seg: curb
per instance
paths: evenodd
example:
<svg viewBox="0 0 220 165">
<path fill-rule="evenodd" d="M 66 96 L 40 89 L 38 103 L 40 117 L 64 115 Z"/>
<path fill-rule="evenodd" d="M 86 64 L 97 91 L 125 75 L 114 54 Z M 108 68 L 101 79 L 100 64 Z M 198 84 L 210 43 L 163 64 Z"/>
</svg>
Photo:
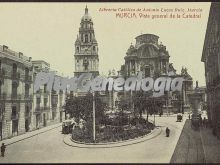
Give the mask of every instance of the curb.
<svg viewBox="0 0 220 165">
<path fill-rule="evenodd" d="M 46 130 L 35 134 L 24 138 L 22 139 L 20 139 L 16 141 L 6 144 L 5 146 L 8 146 L 13 144 L 27 139 L 35 136 L 46 132 L 59 127 L 62 125 L 60 123 L 59 126 L 56 126 L 52 128 Z M 7 139 L 6 138 L 6 140 L 7 140 Z M 3 141 L 2 140 L 2 142 L 3 142 Z"/>
<path fill-rule="evenodd" d="M 142 137 L 139 137 L 135 139 L 132 139 L 128 140 L 131 142 L 139 139 L 140 141 L 135 142 L 126 144 L 121 144 L 121 146 L 120 143 L 125 143 L 129 141 L 124 141 L 118 142 L 115 144 L 120 144 L 119 145 L 113 146 L 114 144 L 103 144 L 105 145 L 101 144 L 100 145 L 95 144 L 91 144 L 87 145 L 89 144 L 76 143 L 75 144 L 79 144 L 82 146 L 76 145 L 75 146 L 74 143 L 71 139 L 72 138 L 68 136 L 64 136 L 63 141 L 65 144 L 71 147 L 84 148 L 112 148 L 126 146 L 140 143 L 154 138 L 160 135 L 162 131 L 162 130 L 159 126 L 158 129 L 160 129 L 158 133 L 154 136 L 147 139 L 144 139 L 142 138 L 148 137 L 150 134 L 154 133 L 153 132 L 146 135 Z M 68 143 L 66 139 L 69 138 L 67 139 L 73 143 L 73 144 L 72 144 Z M 143 139 L 144 140 L 140 140 L 142 139 Z"/>
<path fill-rule="evenodd" d="M 140 139 L 152 134 L 154 131 L 151 131 L 151 132 L 145 135 L 141 136 L 135 138 L 122 141 L 114 142 L 100 143 L 85 143 L 78 141 L 72 139 L 72 137 L 70 137 L 71 141 L 74 141 L 72 142 L 80 144 L 85 145 L 98 145 L 96 146 L 101 145 L 106 145 L 110 144 L 108 145 L 113 144 L 118 144 L 123 142 L 127 142 Z M 156 128 L 158 128 L 157 126 Z"/>
</svg>

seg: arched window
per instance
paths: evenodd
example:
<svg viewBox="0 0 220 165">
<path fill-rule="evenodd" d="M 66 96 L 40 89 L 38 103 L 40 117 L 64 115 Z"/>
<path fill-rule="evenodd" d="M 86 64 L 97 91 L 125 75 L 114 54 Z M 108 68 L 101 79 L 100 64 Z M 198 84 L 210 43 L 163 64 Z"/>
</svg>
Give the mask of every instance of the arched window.
<svg viewBox="0 0 220 165">
<path fill-rule="evenodd" d="M 17 69 L 17 66 L 14 62 L 13 67 L 13 73 L 16 73 Z"/>
<path fill-rule="evenodd" d="M 91 43 L 92 38 L 92 34 L 90 32 L 90 36 L 89 39 Z"/>
<path fill-rule="evenodd" d="M 0 80 L 0 96 L 2 93 L 2 82 Z"/>
<path fill-rule="evenodd" d="M 93 51 L 95 51 L 96 47 L 94 45 L 93 47 Z"/>
<path fill-rule="evenodd" d="M 81 40 L 83 43 L 83 34 L 81 34 Z"/>
<path fill-rule="evenodd" d="M 13 82 L 12 85 L 12 97 L 15 98 L 17 97 L 17 90 L 18 86 L 16 82 Z"/>
<path fill-rule="evenodd" d="M 88 41 L 88 34 L 85 34 L 85 43 L 89 42 Z"/>
</svg>

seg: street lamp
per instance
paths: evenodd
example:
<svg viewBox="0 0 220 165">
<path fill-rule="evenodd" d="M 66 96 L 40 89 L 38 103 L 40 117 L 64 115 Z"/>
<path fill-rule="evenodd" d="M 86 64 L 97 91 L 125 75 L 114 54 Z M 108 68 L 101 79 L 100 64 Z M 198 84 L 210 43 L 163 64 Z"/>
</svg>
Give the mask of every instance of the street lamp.
<svg viewBox="0 0 220 165">
<path fill-rule="evenodd" d="M 94 143 L 96 139 L 96 132 L 95 128 L 96 130 L 95 123 L 95 92 L 93 91 L 92 95 L 93 93 L 93 139 Z"/>
</svg>

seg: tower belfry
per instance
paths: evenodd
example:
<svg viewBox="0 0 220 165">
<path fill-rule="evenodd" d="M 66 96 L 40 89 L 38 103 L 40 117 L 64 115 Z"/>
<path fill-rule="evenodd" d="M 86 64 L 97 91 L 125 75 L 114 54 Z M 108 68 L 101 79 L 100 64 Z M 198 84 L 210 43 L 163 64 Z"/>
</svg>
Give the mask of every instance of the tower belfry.
<svg viewBox="0 0 220 165">
<path fill-rule="evenodd" d="M 93 25 L 93 21 L 90 15 L 89 14 L 87 6 L 86 6 L 84 15 L 82 16 L 79 31 L 79 33 L 75 42 L 75 52 L 74 56 L 75 62 L 75 67 L 74 76 L 78 76 L 83 73 L 89 72 L 93 74 L 93 76 L 95 76 L 99 75 L 99 65 L 98 48 L 98 44 L 96 40 Z"/>
</svg>

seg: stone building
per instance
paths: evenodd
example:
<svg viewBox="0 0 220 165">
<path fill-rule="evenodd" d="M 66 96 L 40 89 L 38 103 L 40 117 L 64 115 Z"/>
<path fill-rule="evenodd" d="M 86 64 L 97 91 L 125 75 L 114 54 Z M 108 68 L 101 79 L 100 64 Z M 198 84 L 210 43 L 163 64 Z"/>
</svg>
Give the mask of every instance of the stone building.
<svg viewBox="0 0 220 165">
<path fill-rule="evenodd" d="M 160 43 L 159 45 L 158 41 L 159 37 L 153 34 L 143 34 L 136 37 L 136 43 L 135 45 L 131 45 L 127 51 L 125 58 L 124 57 L 125 61 L 124 72 L 126 77 L 137 75 L 138 72 L 141 71 L 144 73 L 144 77 L 156 77 L 160 75 L 165 75 L 168 73 L 169 59 L 169 54 L 165 46 Z"/>
<path fill-rule="evenodd" d="M 93 21 L 90 15 L 89 15 L 87 6 L 86 5 L 85 12 L 85 13 L 81 19 L 80 27 L 79 29 L 79 33 L 75 42 L 75 53 L 74 57 L 75 63 L 75 68 L 74 75 L 78 77 L 81 74 L 86 72 L 90 72 L 94 74 L 92 75 L 95 76 L 99 75 L 99 63 L 98 48 L 98 44 L 96 40 L 93 25 Z"/>
<path fill-rule="evenodd" d="M 121 66 L 121 71 L 120 69 L 119 75 L 124 77 L 126 78 L 134 76 L 137 76 L 139 71 L 142 71 L 142 78 L 150 77 L 155 78 L 159 77 L 160 76 L 168 76 L 169 66 L 170 66 L 169 61 L 169 54 L 165 47 L 162 43 L 158 43 L 158 41 L 159 37 L 153 34 L 143 34 L 136 37 L 136 41 L 135 45 L 131 44 L 126 53 L 125 60 L 125 64 Z M 125 97 L 132 102 L 132 98 L 135 94 L 135 91 L 131 92 L 132 91 L 128 92 L 124 92 L 124 97 Z M 164 98 L 163 96 L 164 101 L 170 97 L 165 97 L 171 94 L 166 92 Z M 117 99 L 121 98 L 121 92 L 119 98 Z M 171 104 L 170 100 L 169 102 L 169 106 Z M 167 108 L 168 107 L 168 103 L 167 103 L 166 107 Z M 172 109 L 171 105 L 169 108 Z M 174 71 L 176 70 L 171 70 Z"/>
<path fill-rule="evenodd" d="M 182 68 L 181 74 L 177 74 L 174 68 L 172 63 L 169 63 L 169 53 L 166 48 L 163 44 L 158 42 L 159 37 L 153 34 L 143 34 L 136 37 L 136 42 L 133 46 L 132 43 L 126 53 L 125 60 L 125 64 L 121 66 L 121 71 L 120 69 L 119 74 L 126 78 L 127 77 L 136 76 L 140 70 L 143 73 L 142 78 L 150 77 L 154 78 L 161 77 L 168 77 L 168 76 L 173 78 L 178 77 L 184 77 L 183 87 L 181 92 L 171 92 L 173 91 L 166 92 L 165 90 L 165 95 L 160 99 L 164 100 L 163 112 L 180 112 L 189 111 L 190 109 L 188 94 L 191 93 L 193 81 L 191 76 L 188 73 L 186 68 Z M 126 95 L 129 96 L 129 94 Z"/>
<path fill-rule="evenodd" d="M 23 55 L 23 53 L 10 50 L 7 46 L 3 45 L 4 46 L 0 46 L 0 103 L 0 139 L 2 139 L 14 136 L 25 133 L 33 128 L 33 117 L 32 98 L 33 94 L 32 92 L 33 88 L 32 69 L 32 61 L 31 57 L 27 57 Z"/>
<path fill-rule="evenodd" d="M 207 112 L 209 121 L 215 129 L 217 132 L 217 134 L 220 138 L 220 84 L 220 18 L 220 3 L 214 3 L 214 1 L 211 5 L 210 10 L 208 21 L 205 38 L 202 55 L 201 61 L 204 62 L 205 70 L 207 98 L 207 102 L 208 108 Z"/>
<path fill-rule="evenodd" d="M 55 122 L 62 121 L 64 116 L 63 113 L 63 107 L 65 100 L 65 95 L 64 91 L 61 91 L 57 92 L 53 90 L 51 91 L 47 91 L 47 85 L 42 85 L 39 90 L 34 93 L 33 101 L 34 113 L 34 119 L 35 127 L 37 128 L 44 127 L 51 124 Z M 50 64 L 44 61 L 40 60 L 36 61 L 32 61 L 33 65 L 33 73 L 34 81 L 38 72 L 49 72 L 53 71 L 50 68 Z M 56 71 L 54 71 L 55 75 L 55 76 L 59 76 Z"/>
<path fill-rule="evenodd" d="M 32 61 L 32 58 L 24 56 L 23 53 L 10 50 L 7 46 L 3 45 L 4 46 L 0 46 L 0 140 L 23 134 L 26 132 L 34 130 L 38 128 L 62 121 L 64 117 L 63 113 L 63 107 L 65 100 L 65 96 L 63 91 L 56 92 L 55 90 L 50 92 L 46 91 L 46 86 L 42 86 L 35 94 L 33 88 L 33 83 L 35 80 L 36 74 L 41 71 L 46 72 L 52 71 L 50 69 L 50 65 L 44 61 Z M 60 76 L 56 71 L 55 76 Z"/>
</svg>

